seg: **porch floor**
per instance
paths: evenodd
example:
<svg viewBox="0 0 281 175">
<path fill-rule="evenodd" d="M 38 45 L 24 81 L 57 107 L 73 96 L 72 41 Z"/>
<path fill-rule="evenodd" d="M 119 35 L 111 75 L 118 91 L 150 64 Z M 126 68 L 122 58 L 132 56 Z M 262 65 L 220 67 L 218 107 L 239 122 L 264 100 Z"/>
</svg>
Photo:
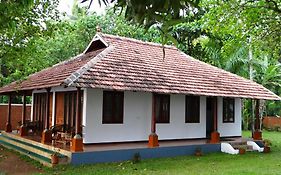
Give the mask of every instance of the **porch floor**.
<svg viewBox="0 0 281 175">
<path fill-rule="evenodd" d="M 140 141 L 138 142 L 132 142 L 112 143 L 108 143 L 88 144 L 84 144 L 84 152 L 102 151 L 115 150 L 127 149 L 131 149 L 148 148 L 148 141 Z M 159 143 L 159 147 L 168 147 L 179 146 L 198 145 L 202 145 L 211 144 L 208 139 L 204 138 L 200 139 L 192 139 L 172 140 L 160 140 Z M 230 137 L 228 138 L 224 138 L 220 141 L 223 142 L 227 142 L 231 143 L 236 142 L 244 142 L 253 139 L 248 138 L 236 137 Z"/>
<path fill-rule="evenodd" d="M 127 142 L 107 143 L 86 144 L 84 144 L 84 152 L 106 151 L 113 150 L 134 149 L 148 148 L 148 141 L 139 141 L 137 142 Z M 160 140 L 159 143 L 159 147 L 166 147 L 181 146 L 196 145 L 200 145 L 211 144 L 208 139 L 204 138 L 200 139 L 192 139 L 172 140 Z M 235 137 L 230 137 L 228 138 L 223 138 L 222 137 L 221 142 L 227 142 L 231 143 L 236 142 L 241 142 L 249 140 L 253 140 L 249 138 Z M 48 143 L 47 145 L 62 149 L 68 151 L 70 151 L 70 144 L 64 145 L 61 143 L 56 143 L 55 145 L 51 143 Z M 24 136 L 24 138 L 38 142 L 41 142 L 41 135 L 32 135 L 28 136 Z M 18 135 L 17 133 L 13 133 L 13 134 Z"/>
<path fill-rule="evenodd" d="M 113 143 L 106 143 L 88 144 L 84 144 L 84 151 L 86 152 L 101 151 L 114 150 L 127 149 L 131 149 L 148 148 L 148 141 L 141 141 L 137 142 L 131 142 Z M 176 146 L 195 145 L 199 145 L 208 144 L 208 140 L 206 139 L 190 139 L 188 140 L 160 140 L 159 143 L 159 147 L 167 147 Z"/>
</svg>

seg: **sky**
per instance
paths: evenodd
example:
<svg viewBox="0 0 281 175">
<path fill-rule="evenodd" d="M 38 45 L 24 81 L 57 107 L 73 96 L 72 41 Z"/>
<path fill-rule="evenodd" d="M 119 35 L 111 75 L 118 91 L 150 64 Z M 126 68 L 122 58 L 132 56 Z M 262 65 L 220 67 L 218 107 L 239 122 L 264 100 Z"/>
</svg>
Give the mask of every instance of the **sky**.
<svg viewBox="0 0 281 175">
<path fill-rule="evenodd" d="M 59 7 L 58 5 L 58 9 L 60 12 L 64 12 L 69 15 L 71 14 L 72 7 L 74 2 L 74 0 L 60 0 Z M 93 0 L 93 2 L 90 8 L 90 11 L 95 11 L 96 13 L 100 15 L 104 13 L 105 11 L 105 5 L 100 6 L 97 0 Z M 81 0 L 78 0 L 79 7 L 80 6 L 84 6 L 88 7 L 90 1 L 90 0 L 89 1 L 89 2 L 81 3 Z"/>
</svg>

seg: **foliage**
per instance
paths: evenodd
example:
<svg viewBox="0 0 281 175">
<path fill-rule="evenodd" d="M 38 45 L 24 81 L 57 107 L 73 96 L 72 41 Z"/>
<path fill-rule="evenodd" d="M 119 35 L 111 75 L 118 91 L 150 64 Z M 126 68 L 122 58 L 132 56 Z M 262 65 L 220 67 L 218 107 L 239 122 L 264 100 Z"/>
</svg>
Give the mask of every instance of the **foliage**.
<svg viewBox="0 0 281 175">
<path fill-rule="evenodd" d="M 219 60 L 214 64 L 229 71 L 249 79 L 249 67 L 252 66 L 254 71 L 253 74 L 254 81 L 258 82 L 275 93 L 280 96 L 280 62 L 280 51 L 281 31 L 279 26 L 281 21 L 280 14 L 280 2 L 263 0 L 259 1 L 243 0 L 238 0 L 222 1 L 213 0 L 209 1 L 201 1 L 200 6 L 207 11 L 201 19 L 200 18 L 203 29 L 215 36 L 219 36 L 220 37 L 215 39 L 207 36 L 203 41 L 199 41 L 208 55 L 212 60 Z M 280 102 L 273 102 L 267 101 L 265 105 L 267 106 L 267 110 L 265 114 L 274 115 L 280 113 Z M 244 100 L 244 106 L 245 108 L 243 113 L 245 125 L 251 120 L 251 101 L 248 100 Z M 252 46 L 253 54 L 253 59 L 249 60 L 249 50 Z M 219 38 L 220 44 L 212 44 L 213 42 L 218 40 Z M 248 42 L 250 37 L 253 42 Z"/>
<path fill-rule="evenodd" d="M 114 4 L 115 9 L 120 9 L 125 12 L 125 17 L 128 21 L 132 21 L 136 23 L 140 24 L 148 28 L 156 24 L 166 25 L 170 25 L 177 24 L 181 18 L 181 10 L 185 10 L 187 12 L 192 12 L 193 8 L 198 7 L 200 1 L 198 0 L 156 0 L 152 1 L 148 0 L 139 1 L 135 0 L 136 1 L 124 0 L 111 0 Z M 99 0 L 99 3 L 105 3 L 107 6 L 109 2 L 108 0 Z M 83 0 L 82 3 L 88 1 L 93 1 L 91 0 Z"/>
<path fill-rule="evenodd" d="M 32 1 L 28 0 L 26 1 L 22 0 L 18 1 L 7 1 L 5 0 L 0 2 L 0 23 L 1 27 L 0 32 L 1 33 L 0 40 L 0 61 L 1 65 L 0 70 L 0 86 L 7 83 L 6 78 L 10 76 L 10 74 L 14 74 L 16 78 L 22 77 L 21 72 L 14 68 L 19 67 L 19 69 L 23 69 L 20 64 L 26 61 L 26 57 L 23 57 L 22 54 L 25 48 L 30 42 L 34 37 L 36 37 L 51 33 L 53 31 L 49 28 L 47 26 L 50 20 L 57 20 L 57 12 L 56 8 L 57 4 L 57 1 L 52 1 L 40 0 Z M 7 81 L 10 81 L 14 78 L 11 78 Z"/>
<path fill-rule="evenodd" d="M 21 14 L 25 12 L 23 11 L 28 11 L 31 7 L 33 5 L 33 1 L 31 0 L 20 0 L 13 2 L 14 1 L 4 0 L 0 2 L 0 20 L 1 30 L 6 30 L 9 28 L 14 28 L 15 30 L 17 21 L 18 23 L 18 18 L 24 16 Z"/>
<path fill-rule="evenodd" d="M 132 163 L 137 164 L 135 163 L 140 163 L 141 161 L 141 156 L 139 152 L 138 152 L 134 154 L 132 159 Z"/>
<path fill-rule="evenodd" d="M 235 0 L 225 1 L 212 0 L 208 1 L 202 1 L 201 4 L 202 7 L 208 9 L 208 12 L 204 16 L 204 26 L 214 33 L 218 33 L 222 35 L 229 35 L 229 34 L 233 37 L 246 41 L 247 38 L 251 36 L 255 44 L 261 48 L 261 46 L 265 48 L 270 49 L 273 54 L 275 54 L 274 57 L 279 55 L 281 39 L 280 35 L 281 31 L 280 26 L 281 19 L 280 17 L 281 13 L 280 12 L 281 2 L 273 0 L 262 0 L 258 1 L 246 0 Z"/>
</svg>

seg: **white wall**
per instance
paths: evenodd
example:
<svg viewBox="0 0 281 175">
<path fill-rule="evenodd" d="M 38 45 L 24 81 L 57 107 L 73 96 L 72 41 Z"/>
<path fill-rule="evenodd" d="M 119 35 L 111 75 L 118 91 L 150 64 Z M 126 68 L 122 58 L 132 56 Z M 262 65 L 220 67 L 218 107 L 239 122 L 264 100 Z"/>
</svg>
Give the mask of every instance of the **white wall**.
<svg viewBox="0 0 281 175">
<path fill-rule="evenodd" d="M 132 92 L 126 91 L 124 94 L 124 119 L 123 124 L 102 124 L 102 113 L 103 91 L 99 89 L 84 89 L 83 118 L 82 125 L 83 123 L 83 131 L 84 143 L 116 142 L 127 141 L 140 141 L 147 140 L 150 133 L 151 124 L 152 102 L 152 94 L 144 92 Z M 170 96 L 170 123 L 166 124 L 156 124 L 156 132 L 158 135 L 160 140 L 171 139 L 200 138 L 206 138 L 206 97 L 200 97 L 200 123 L 185 123 L 185 95 L 173 95 Z M 222 118 L 222 98 L 218 96 L 218 130 L 222 137 L 233 136 L 241 136 L 241 99 L 237 98 L 235 100 L 235 123 L 223 123 Z M 76 90 L 76 88 L 71 88 L 55 87 L 50 91 L 54 92 L 72 90 Z M 39 93 L 45 90 L 36 90 L 32 93 Z M 53 107 L 54 109 L 55 94 L 53 94 Z M 54 112 L 51 118 L 54 118 Z"/>
<path fill-rule="evenodd" d="M 218 98 L 218 132 L 219 132 L 221 137 L 236 136 L 241 136 L 241 99 L 237 98 L 235 98 L 235 110 L 234 114 L 235 116 L 234 123 L 223 123 L 223 115 L 222 117 L 223 109 L 223 98 L 219 97 Z"/>
<path fill-rule="evenodd" d="M 86 112 L 84 118 L 85 120 L 83 121 L 84 127 L 83 131 L 84 143 L 112 142 L 129 141 L 146 140 L 150 132 L 150 120 L 149 116 L 151 116 L 151 93 L 129 92 L 124 92 L 124 117 L 123 124 L 102 124 L 102 105 L 103 91 L 101 90 L 87 89 L 87 97 Z"/>
<path fill-rule="evenodd" d="M 166 124 L 157 124 L 157 133 L 159 137 L 159 139 L 174 139 L 193 138 L 205 138 L 206 136 L 206 97 L 200 97 L 200 123 L 185 123 L 185 96 L 183 95 L 171 95 L 170 98 L 170 123 Z"/>
<path fill-rule="evenodd" d="M 147 140 L 150 133 L 152 104 L 152 94 L 143 92 L 124 92 L 124 119 L 123 124 L 102 124 L 102 105 L 103 91 L 95 89 L 87 89 L 84 99 L 88 102 L 84 106 L 83 124 L 84 126 L 83 131 L 84 143 L 114 142 Z M 200 123 L 185 123 L 185 95 L 171 95 L 170 106 L 170 124 L 156 124 L 156 132 L 158 135 L 160 140 L 167 139 L 201 138 L 206 138 L 206 97 L 201 97 L 200 118 Z"/>
</svg>

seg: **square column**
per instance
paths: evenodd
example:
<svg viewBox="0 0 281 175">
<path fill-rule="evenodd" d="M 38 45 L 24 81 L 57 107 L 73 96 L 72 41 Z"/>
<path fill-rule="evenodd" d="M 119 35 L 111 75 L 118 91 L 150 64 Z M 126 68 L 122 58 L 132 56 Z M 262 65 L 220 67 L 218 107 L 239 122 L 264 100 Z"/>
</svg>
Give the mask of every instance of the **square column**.
<svg viewBox="0 0 281 175">
<path fill-rule="evenodd" d="M 155 117 L 156 112 L 155 109 L 156 111 L 155 106 L 155 97 L 153 93 L 152 95 L 152 108 L 151 123 L 151 134 L 149 136 L 148 147 L 151 148 L 158 147 L 159 145 L 158 139 L 158 135 L 156 133 L 156 115 Z"/>
<path fill-rule="evenodd" d="M 70 150 L 73 152 L 79 152 L 83 151 L 83 139 L 81 135 L 82 135 L 82 131 L 81 114 L 81 88 L 79 87 L 77 87 L 77 91 L 76 106 L 76 116 L 75 131 L 75 135 L 72 139 Z"/>
<path fill-rule="evenodd" d="M 27 136 L 28 132 L 26 126 L 25 119 L 26 121 L 26 95 L 23 95 L 22 98 L 23 105 L 22 106 L 22 124 L 20 128 L 20 136 Z"/>
<path fill-rule="evenodd" d="M 262 140 L 262 132 L 260 126 L 260 113 L 259 109 L 260 105 L 260 101 L 258 100 L 256 100 L 256 104 L 255 115 L 255 131 L 253 133 L 253 139 L 256 140 Z"/>
<path fill-rule="evenodd" d="M 46 107 L 45 120 L 45 124 L 44 128 L 45 128 L 43 132 L 42 133 L 41 143 L 50 143 L 52 140 L 52 132 L 53 131 L 49 130 L 49 122 L 50 106 L 50 88 L 47 89 L 46 102 Z"/>
<path fill-rule="evenodd" d="M 214 121 L 213 126 L 214 124 L 214 130 L 211 134 L 211 138 L 210 143 L 219 143 L 220 141 L 220 134 L 217 130 L 217 120 L 218 122 L 217 117 L 217 97 L 214 97 L 213 100 L 213 108 L 214 114 L 213 112 Z"/>
<path fill-rule="evenodd" d="M 8 106 L 7 119 L 5 131 L 8 132 L 12 132 L 11 117 L 11 96 L 9 93 L 8 98 Z"/>
</svg>

